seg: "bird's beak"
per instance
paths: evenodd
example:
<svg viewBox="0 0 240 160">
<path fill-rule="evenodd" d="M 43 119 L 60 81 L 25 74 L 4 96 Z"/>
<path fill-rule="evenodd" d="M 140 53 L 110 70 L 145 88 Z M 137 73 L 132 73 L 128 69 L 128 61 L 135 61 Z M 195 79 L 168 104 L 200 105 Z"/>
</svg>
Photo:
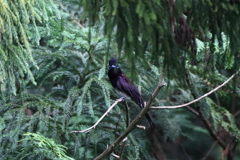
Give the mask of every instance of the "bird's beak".
<svg viewBox="0 0 240 160">
<path fill-rule="evenodd" d="M 107 70 L 110 70 L 112 68 L 120 68 L 114 65 L 112 65 L 108 67 L 110 68 Z"/>
</svg>

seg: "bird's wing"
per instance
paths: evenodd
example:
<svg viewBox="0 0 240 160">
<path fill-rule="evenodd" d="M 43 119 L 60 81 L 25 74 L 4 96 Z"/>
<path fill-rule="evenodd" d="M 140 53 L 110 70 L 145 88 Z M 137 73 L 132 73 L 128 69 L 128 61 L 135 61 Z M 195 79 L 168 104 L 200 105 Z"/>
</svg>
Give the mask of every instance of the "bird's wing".
<svg viewBox="0 0 240 160">
<path fill-rule="evenodd" d="M 119 78 L 117 82 L 117 88 L 122 92 L 128 96 L 131 97 L 131 98 L 139 107 L 144 108 L 144 105 L 143 100 L 137 88 L 133 85 L 131 83 L 127 77 L 123 74 L 122 73 L 119 77 Z M 153 127 L 153 122 L 149 114 L 147 112 L 145 115 L 151 127 Z"/>
<path fill-rule="evenodd" d="M 127 96 L 131 97 L 132 100 L 142 108 L 144 107 L 144 104 L 141 96 L 137 88 L 133 85 L 131 83 L 127 77 L 123 74 L 122 73 L 120 77 L 119 75 L 119 79 L 117 84 L 119 89 L 126 94 L 127 94 Z"/>
</svg>

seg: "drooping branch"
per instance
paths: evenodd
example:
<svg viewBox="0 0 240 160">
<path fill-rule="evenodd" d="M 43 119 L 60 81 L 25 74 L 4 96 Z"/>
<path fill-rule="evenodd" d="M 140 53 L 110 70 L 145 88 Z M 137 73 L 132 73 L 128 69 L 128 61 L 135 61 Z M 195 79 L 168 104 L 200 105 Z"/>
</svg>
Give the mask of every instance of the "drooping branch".
<svg viewBox="0 0 240 160">
<path fill-rule="evenodd" d="M 225 148 L 226 146 L 224 142 L 222 141 L 218 135 L 213 132 L 215 131 L 213 131 L 211 126 L 209 122 L 205 119 L 203 117 L 201 113 L 202 112 L 198 112 L 189 106 L 184 107 L 187 109 L 201 119 L 201 120 L 204 124 L 206 128 L 209 132 L 209 133 L 216 141 L 222 148 Z"/>
<path fill-rule="evenodd" d="M 118 99 L 113 103 L 111 107 L 109 107 L 109 108 L 102 116 L 94 125 L 84 130 L 80 131 L 72 131 L 69 133 L 87 133 L 92 129 L 96 127 L 101 121 L 112 109 L 112 108 L 120 102 L 124 100 L 120 98 L 121 99 Z"/>
<path fill-rule="evenodd" d="M 73 22 L 77 24 L 80 28 L 84 28 L 84 26 L 77 21 L 71 14 L 70 16 L 71 20 L 73 20 Z M 62 9 L 66 12 L 67 12 L 67 10 L 62 3 L 59 3 L 59 5 L 61 8 Z"/>
<path fill-rule="evenodd" d="M 240 71 L 240 69 L 235 73 L 228 79 L 223 83 L 214 89 L 200 97 L 192 101 L 185 104 L 174 106 L 153 106 L 149 108 L 151 109 L 175 109 L 185 107 L 197 102 L 206 97 L 214 92 L 218 90 L 225 85 L 231 81 L 229 80 L 232 80 Z"/>
<path fill-rule="evenodd" d="M 128 137 L 124 137 L 126 138 L 122 141 L 122 146 L 120 150 L 120 151 L 117 156 L 119 157 L 117 158 L 112 152 L 111 156 L 113 156 L 117 159 L 121 159 L 122 155 L 126 145 L 126 143 L 128 139 Z M 129 112 L 129 108 L 126 100 L 125 102 L 125 106 L 126 120 L 125 119 L 126 123 L 126 129 L 128 127 L 130 123 Z"/>
<path fill-rule="evenodd" d="M 195 110 L 189 106 L 184 107 L 187 109 L 194 114 L 194 115 L 199 116 L 199 113 Z"/>
<path fill-rule="evenodd" d="M 95 160 L 99 160 L 104 158 L 106 156 L 113 152 L 113 151 L 123 140 L 133 129 L 135 129 L 137 124 L 144 116 L 149 110 L 152 102 L 157 95 L 160 90 L 166 84 L 163 84 L 164 77 L 163 73 L 159 81 L 158 85 L 153 93 L 148 100 L 145 107 L 142 110 L 138 115 L 132 122 L 118 138 L 109 146 L 108 147 L 104 152 L 97 157 L 96 156 Z"/>
<path fill-rule="evenodd" d="M 215 147 L 216 147 L 217 143 L 216 140 L 211 146 L 207 153 L 203 156 L 204 157 L 199 160 L 203 160 L 207 159 L 207 158 L 212 152 Z"/>
<path fill-rule="evenodd" d="M 224 149 L 225 149 L 226 145 L 225 143 L 218 134 L 215 133 L 211 125 L 208 120 L 204 117 L 200 108 L 202 107 L 198 106 L 197 105 L 198 112 L 197 110 L 198 115 L 197 115 L 198 117 L 203 123 L 211 136 L 219 145 L 220 146 Z M 191 84 L 188 77 L 189 75 L 187 72 L 186 77 L 186 81 L 190 87 Z M 196 94 L 193 92 L 191 92 L 191 93 L 195 100 L 196 98 L 197 100 Z M 231 79 L 229 78 L 228 80 L 230 81 Z M 237 75 L 237 72 L 236 73 Z"/>
</svg>

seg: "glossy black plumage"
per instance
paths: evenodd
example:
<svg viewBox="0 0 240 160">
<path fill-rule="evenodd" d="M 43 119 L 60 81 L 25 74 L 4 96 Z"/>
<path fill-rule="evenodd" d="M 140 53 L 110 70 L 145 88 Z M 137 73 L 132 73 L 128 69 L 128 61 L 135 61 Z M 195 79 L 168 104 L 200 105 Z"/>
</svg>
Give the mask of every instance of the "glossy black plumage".
<svg viewBox="0 0 240 160">
<path fill-rule="evenodd" d="M 111 83 L 113 87 L 119 95 L 128 99 L 130 99 L 136 103 L 139 107 L 144 108 L 144 103 L 142 98 L 138 90 L 135 86 L 131 84 L 130 80 L 124 75 L 119 67 L 115 66 L 116 60 L 117 59 L 112 58 L 109 62 L 108 76 Z M 151 118 L 147 112 L 146 115 L 145 115 L 152 128 L 153 124 L 153 123 Z"/>
</svg>

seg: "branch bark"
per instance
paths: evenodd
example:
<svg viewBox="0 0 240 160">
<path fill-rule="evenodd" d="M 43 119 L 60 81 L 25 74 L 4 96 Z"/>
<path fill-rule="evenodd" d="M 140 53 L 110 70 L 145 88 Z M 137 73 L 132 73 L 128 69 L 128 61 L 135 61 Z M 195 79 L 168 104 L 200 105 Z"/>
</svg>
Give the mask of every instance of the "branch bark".
<svg viewBox="0 0 240 160">
<path fill-rule="evenodd" d="M 84 26 L 77 21 L 71 14 L 70 17 L 73 21 L 75 23 L 81 28 L 84 28 Z M 59 3 L 59 5 L 61 8 L 62 9 L 66 12 L 69 12 L 67 10 L 62 3 Z"/>
<path fill-rule="evenodd" d="M 125 101 L 125 105 L 126 119 L 126 129 L 128 127 L 130 123 L 129 108 L 127 102 L 128 101 Z M 119 155 L 120 159 L 123 159 L 122 155 L 125 148 L 128 137 L 126 137 L 123 141 L 122 146 L 118 155 Z"/>
<path fill-rule="evenodd" d="M 95 160 L 99 160 L 103 158 L 113 152 L 113 151 L 122 141 L 132 130 L 136 128 L 136 124 L 140 121 L 149 110 L 150 107 L 152 102 L 157 95 L 160 90 L 166 84 L 163 84 L 163 80 L 164 78 L 163 73 L 159 81 L 158 85 L 153 93 L 148 100 L 145 107 L 142 110 L 138 115 L 132 122 L 118 138 L 101 154 L 97 157 L 96 156 Z"/>
<path fill-rule="evenodd" d="M 225 82 L 209 92 L 198 98 L 188 103 L 182 105 L 172 106 L 163 106 L 151 107 L 151 104 L 158 93 L 163 86 L 165 86 L 165 84 L 163 84 L 163 74 L 159 81 L 158 85 L 153 93 L 148 100 L 145 107 L 139 114 L 126 129 L 110 146 L 108 146 L 106 150 L 101 154 L 97 157 L 94 159 L 97 160 L 101 159 L 113 152 L 114 150 L 131 131 L 136 128 L 137 123 L 141 120 L 144 115 L 151 109 L 173 109 L 185 107 L 197 102 L 211 94 L 219 89 L 225 85 L 237 75 L 240 71 L 240 69 L 228 79 Z M 224 147 L 225 145 L 225 144 L 220 142 L 223 142 L 217 138 L 214 133 L 214 136 L 220 145 L 220 146 Z M 207 122 L 206 126 L 210 125 Z M 193 113 L 194 113 L 197 115 L 194 111 Z M 199 114 L 198 116 L 200 116 Z M 211 135 L 211 132 L 210 133 Z"/>
<path fill-rule="evenodd" d="M 197 102 L 211 94 L 219 89 L 228 83 L 229 83 L 229 81 L 233 79 L 240 71 L 240 69 L 228 79 L 223 83 L 214 89 L 200 97 L 192 101 L 185 104 L 174 106 L 153 106 L 149 108 L 151 109 L 175 109 L 185 107 Z"/>
<path fill-rule="evenodd" d="M 204 124 L 206 128 L 209 132 L 209 133 L 216 141 L 222 148 L 225 148 L 226 144 L 220 139 L 218 135 L 214 133 L 209 122 L 205 119 L 204 118 L 201 113 L 202 112 L 198 112 L 192 108 L 188 106 L 186 106 L 186 110 L 187 109 L 194 114 L 199 117 Z"/>
<path fill-rule="evenodd" d="M 69 133 L 87 133 L 92 129 L 96 127 L 101 121 L 112 109 L 116 104 L 124 100 L 120 98 L 121 99 L 117 99 L 114 104 L 110 107 L 109 108 L 102 116 L 94 125 L 84 130 L 80 131 L 72 131 Z"/>
</svg>

